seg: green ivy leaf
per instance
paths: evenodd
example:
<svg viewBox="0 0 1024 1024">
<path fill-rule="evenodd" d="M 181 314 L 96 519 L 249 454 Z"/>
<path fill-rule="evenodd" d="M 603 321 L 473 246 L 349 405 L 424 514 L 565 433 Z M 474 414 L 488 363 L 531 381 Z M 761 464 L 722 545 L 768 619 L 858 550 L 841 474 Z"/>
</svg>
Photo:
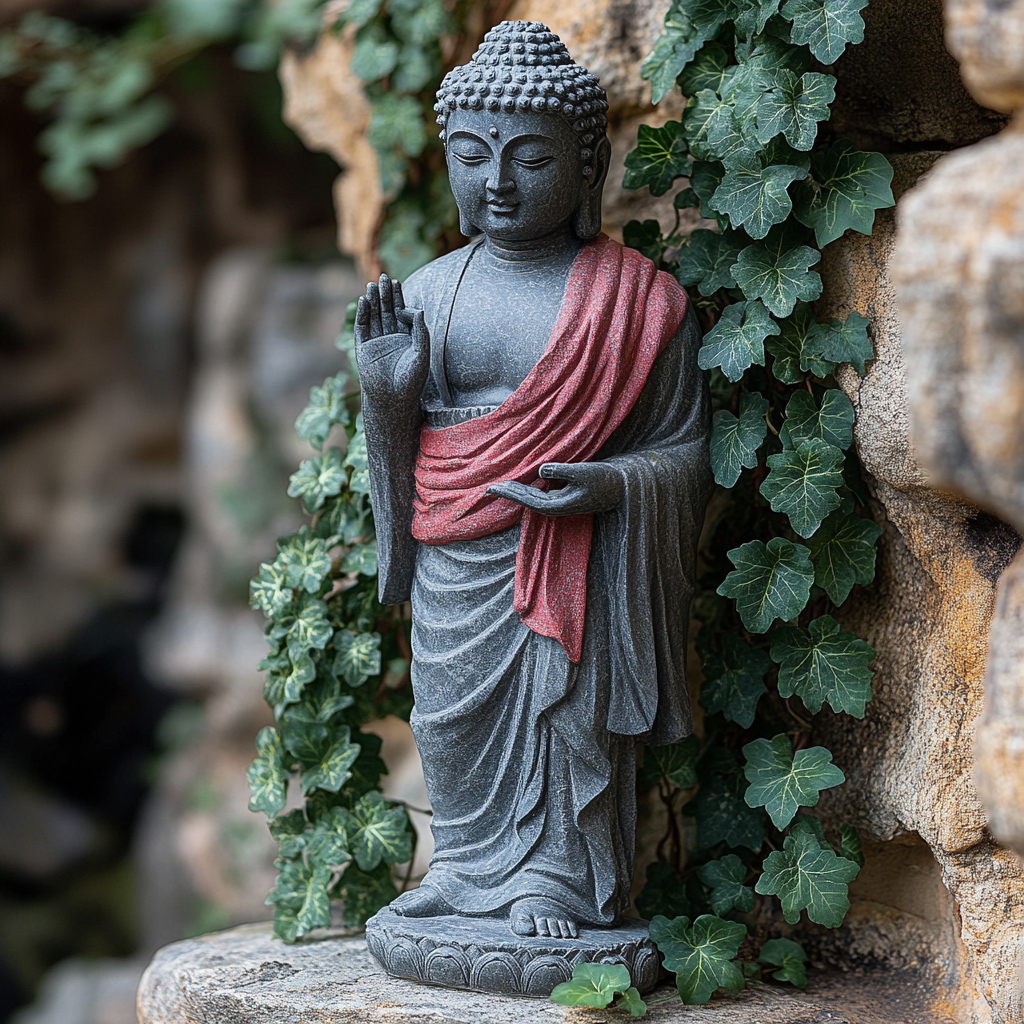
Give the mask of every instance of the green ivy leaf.
<svg viewBox="0 0 1024 1024">
<path fill-rule="evenodd" d="M 784 430 L 786 435 L 782 442 L 788 446 L 798 446 L 804 441 L 817 438 L 842 450 L 846 449 L 852 444 L 854 416 L 853 404 L 845 393 L 836 389 L 829 389 L 823 394 L 820 406 L 811 394 L 804 391 L 794 392 L 787 406 Z"/>
<path fill-rule="evenodd" d="M 814 837 L 806 832 L 786 837 L 783 850 L 770 853 L 764 863 L 764 870 L 754 889 L 760 894 L 779 896 L 786 922 L 794 925 L 800 920 L 800 911 L 806 909 L 810 921 L 832 928 L 840 927 L 849 907 L 848 884 L 859 874 L 858 864 L 838 856 L 830 849 L 822 849 Z"/>
<path fill-rule="evenodd" d="M 647 1011 L 647 1005 L 642 999 L 638 990 L 634 986 L 629 986 L 616 1004 L 616 1008 L 626 1010 L 634 1017 L 641 1017 L 645 1015 Z"/>
<path fill-rule="evenodd" d="M 351 775 L 349 769 L 360 753 L 360 746 L 351 742 L 349 726 L 342 726 L 331 732 L 325 728 L 326 737 L 300 746 L 301 754 L 295 753 L 303 763 L 301 777 L 302 791 L 306 794 L 318 788 L 335 794 Z"/>
<path fill-rule="evenodd" d="M 664 862 L 656 861 L 647 866 L 645 885 L 636 899 L 636 908 L 641 917 L 649 919 L 657 913 L 675 916 L 691 914 L 690 903 L 685 890 L 685 884 L 675 873 L 671 866 Z"/>
<path fill-rule="evenodd" d="M 731 288 L 737 285 L 731 271 L 743 246 L 736 242 L 731 233 L 723 234 L 704 229 L 696 229 L 679 250 L 675 275 L 680 284 L 684 286 L 696 284 L 701 295 L 708 296 L 722 288 Z"/>
<path fill-rule="evenodd" d="M 366 872 L 372 871 L 383 861 L 390 864 L 403 863 L 410 859 L 412 847 L 412 836 L 406 811 L 402 807 L 388 808 L 380 791 L 370 791 L 357 802 L 351 813 L 343 811 L 345 831 L 349 848 L 360 869 Z"/>
<path fill-rule="evenodd" d="M 346 425 L 350 422 L 349 413 L 343 402 L 346 377 L 345 373 L 339 373 L 336 377 L 326 379 L 323 385 L 311 387 L 309 402 L 296 421 L 295 428 L 300 437 L 308 441 L 317 451 L 321 450 L 333 425 L 337 424 Z"/>
<path fill-rule="evenodd" d="M 367 135 L 369 142 L 378 153 L 399 150 L 407 157 L 417 157 L 426 145 L 427 137 L 421 104 L 417 99 L 390 92 L 384 92 L 371 101 L 371 119 Z M 394 188 L 394 181 L 386 181 Z M 382 171 L 382 179 L 386 172 Z"/>
<path fill-rule="evenodd" d="M 756 137 L 763 146 L 777 135 L 783 135 L 790 146 L 799 151 L 812 150 L 817 133 L 817 123 L 829 119 L 829 105 L 835 100 L 835 78 L 814 72 L 808 72 L 800 76 L 786 68 L 780 68 L 775 73 L 773 87 L 762 94 L 758 101 L 756 115 Z"/>
<path fill-rule="evenodd" d="M 343 677 L 350 686 L 359 687 L 371 676 L 379 675 L 381 668 L 380 635 L 376 633 L 354 634 L 344 629 L 335 634 L 334 643 L 336 653 L 333 666 L 335 673 Z"/>
<path fill-rule="evenodd" d="M 312 594 L 316 594 L 331 568 L 331 561 L 324 542 L 312 532 L 309 526 L 303 525 L 298 531 L 285 537 L 279 538 L 277 542 L 279 553 L 277 564 L 283 569 L 288 587 L 303 589 Z"/>
<path fill-rule="evenodd" d="M 710 897 L 711 905 L 715 914 L 721 916 L 734 909 L 744 913 L 750 913 L 754 907 L 754 895 L 752 890 L 743 884 L 746 876 L 746 867 L 736 854 L 728 854 L 718 860 L 710 861 L 698 868 L 697 874 L 701 881 L 711 890 Z"/>
<path fill-rule="evenodd" d="M 617 995 L 630 987 L 630 977 L 628 969 L 621 965 L 586 963 L 579 963 L 573 968 L 572 980 L 557 985 L 553 990 L 550 997 L 552 1001 L 565 1006 L 580 1006 L 601 1009 L 610 1005 Z"/>
<path fill-rule="evenodd" d="M 840 632 L 840 625 L 827 614 L 812 621 L 807 630 L 787 625 L 776 630 L 772 636 L 771 657 L 781 666 L 778 683 L 780 696 L 787 698 L 796 693 L 811 713 L 819 711 L 824 699 L 835 712 L 845 712 L 859 719 L 864 717 L 866 704 L 871 698 L 872 670 L 867 666 L 875 656 L 874 648 L 851 632 Z"/>
<path fill-rule="evenodd" d="M 669 121 L 663 127 L 639 126 L 637 147 L 628 153 L 625 162 L 626 172 L 623 179 L 623 187 L 627 189 L 638 189 L 647 186 L 653 196 L 662 196 L 677 178 L 689 174 L 690 162 L 682 121 Z"/>
<path fill-rule="evenodd" d="M 279 856 L 285 859 L 290 859 L 299 856 L 305 848 L 305 833 L 307 829 L 306 820 L 301 809 L 294 809 L 286 815 L 273 818 L 267 823 L 272 837 L 279 843 Z"/>
<path fill-rule="evenodd" d="M 294 662 L 311 649 L 322 650 L 330 640 L 333 634 L 333 630 L 326 617 L 326 606 L 320 599 L 306 592 L 300 592 L 294 603 L 274 623 L 270 634 L 274 639 L 284 637 L 287 641 L 289 658 Z"/>
<path fill-rule="evenodd" d="M 783 227 L 770 232 L 763 244 L 750 245 L 741 251 L 732 273 L 747 300 L 761 299 L 770 312 L 779 317 L 790 316 L 798 300 L 811 301 L 820 297 L 822 286 L 820 275 L 808 269 L 820 261 L 820 252 L 809 246 L 791 243 L 792 233 Z"/>
<path fill-rule="evenodd" d="M 653 218 L 641 222 L 637 220 L 630 220 L 623 228 L 623 241 L 626 246 L 636 249 L 657 265 L 660 264 L 664 248 L 664 243 L 659 222 Z"/>
<path fill-rule="evenodd" d="M 397 897 L 398 893 L 393 881 L 391 866 L 383 861 L 371 872 L 363 872 L 354 861 L 348 865 L 331 894 L 343 900 L 345 924 L 349 927 L 362 927 L 368 919 Z"/>
<path fill-rule="evenodd" d="M 781 0 L 743 0 L 740 11 L 735 18 L 736 33 L 742 38 L 747 38 L 762 33 L 771 17 L 778 13 Z"/>
<path fill-rule="evenodd" d="M 806 984 L 806 954 L 799 944 L 791 940 L 777 937 L 762 944 L 758 962 L 780 968 L 772 973 L 773 980 L 787 982 L 799 988 L 804 988 Z"/>
<path fill-rule="evenodd" d="M 651 746 L 646 748 L 641 776 L 642 781 L 650 787 L 656 786 L 663 777 L 671 783 L 682 790 L 697 785 L 696 763 L 700 750 L 700 742 L 694 734 L 679 743 L 660 746 Z"/>
<path fill-rule="evenodd" d="M 728 169 L 709 203 L 712 208 L 728 216 L 734 229 L 743 226 L 753 239 L 763 239 L 773 225 L 783 222 L 793 210 L 793 204 L 787 190 L 790 185 L 807 177 L 807 171 L 802 167 L 786 164 L 762 167 L 753 162 Z"/>
<path fill-rule="evenodd" d="M 787 514 L 795 532 L 803 538 L 811 537 L 828 514 L 841 503 L 836 490 L 843 485 L 842 471 L 843 452 L 817 437 L 802 442 L 795 448 L 788 448 L 766 459 L 770 472 L 761 485 L 761 494 L 768 499 L 773 510 Z"/>
<path fill-rule="evenodd" d="M 395 89 L 400 92 L 415 93 L 420 91 L 438 76 L 438 63 L 435 57 L 421 46 L 413 42 L 408 42 L 402 47 L 393 81 Z"/>
<path fill-rule="evenodd" d="M 317 455 L 301 463 L 299 470 L 292 474 L 287 494 L 291 497 L 301 498 L 307 511 L 311 513 L 317 511 L 323 504 L 326 497 L 338 494 L 346 482 L 346 475 L 343 466 L 342 454 L 338 448 L 333 447 L 322 455 Z"/>
<path fill-rule="evenodd" d="M 803 378 L 803 373 L 808 372 L 823 378 L 832 372 L 836 364 L 823 359 L 818 353 L 823 345 L 822 328 L 815 321 L 811 307 L 805 303 L 798 303 L 792 315 L 781 322 L 781 333 L 767 343 L 768 350 L 775 357 L 772 369 L 774 376 L 783 383 L 799 383 Z"/>
<path fill-rule="evenodd" d="M 722 232 L 729 227 L 728 217 L 711 208 L 710 202 L 721 183 L 724 177 L 725 169 L 721 164 L 713 162 L 694 161 L 690 176 L 691 187 L 699 202 L 700 211 L 703 218 L 716 220 Z"/>
<path fill-rule="evenodd" d="M 848 363 L 862 376 L 866 371 L 866 362 L 874 359 L 874 351 L 867 330 L 870 320 L 856 313 L 850 313 L 845 321 L 832 319 L 820 324 L 813 340 L 813 351 L 822 359 L 828 360 L 835 364 Z"/>
<path fill-rule="evenodd" d="M 805 832 L 813 836 L 821 848 L 828 850 L 833 849 L 825 837 L 824 828 L 821 820 L 811 815 L 800 812 L 796 816 L 789 830 L 791 835 L 797 835 Z"/>
<path fill-rule="evenodd" d="M 771 317 L 760 301 L 733 303 L 724 309 L 718 322 L 705 337 L 703 345 L 698 354 L 698 364 L 704 371 L 719 366 L 730 381 L 738 381 L 751 365 L 764 365 L 764 339 L 780 332 L 779 326 Z"/>
<path fill-rule="evenodd" d="M 710 714 L 721 711 L 727 719 L 748 728 L 752 725 L 759 699 L 767 690 L 762 679 L 771 666 L 771 659 L 766 652 L 752 648 L 735 633 L 725 633 L 722 637 L 722 653 L 712 651 L 703 659 L 704 679 L 700 694 L 700 704 Z"/>
<path fill-rule="evenodd" d="M 372 82 L 387 77 L 398 66 L 399 48 L 396 42 L 388 38 L 383 28 L 378 23 L 370 23 L 361 28 L 357 33 L 355 46 L 349 63 L 350 71 L 364 82 Z"/>
<path fill-rule="evenodd" d="M 817 243 L 820 248 L 840 237 L 848 229 L 871 235 L 876 210 L 893 206 L 895 202 L 891 189 L 893 169 L 882 154 L 861 152 L 850 140 L 841 140 L 827 148 L 813 153 L 810 177 L 796 189 L 794 212 L 799 221 L 815 230 Z"/>
<path fill-rule="evenodd" d="M 720 987 L 734 995 L 743 989 L 745 982 L 741 969 L 733 962 L 746 935 L 746 928 L 742 923 L 725 921 L 712 915 L 703 915 L 691 924 L 689 918 L 682 917 L 671 920 L 658 915 L 650 923 L 650 936 L 663 955 L 665 968 L 676 973 L 677 988 L 684 1005 L 705 1004 Z"/>
<path fill-rule="evenodd" d="M 742 752 L 747 761 L 744 771 L 750 784 L 744 797 L 750 807 L 764 806 L 777 828 L 785 828 L 792 820 L 800 806 L 814 806 L 818 803 L 820 791 L 839 785 L 846 780 L 843 772 L 831 763 L 832 754 L 823 747 L 811 747 L 794 753 L 789 738 L 782 733 L 769 740 L 761 738 L 744 745 Z"/>
<path fill-rule="evenodd" d="M 840 855 L 853 862 L 863 868 L 865 861 L 862 844 L 859 832 L 855 827 L 842 822 L 839 827 L 841 844 Z"/>
<path fill-rule="evenodd" d="M 861 43 L 864 38 L 864 23 L 860 13 L 868 4 L 868 0 L 787 0 L 781 11 L 783 17 L 793 21 L 791 40 L 795 45 L 808 45 L 815 58 L 823 64 L 828 65 L 834 64 L 842 54 L 848 43 Z"/>
<path fill-rule="evenodd" d="M 656 104 L 674 88 L 677 76 L 693 58 L 710 36 L 707 31 L 698 29 L 691 20 L 681 0 L 674 0 L 665 16 L 663 33 L 657 41 L 653 50 L 644 61 L 640 70 L 641 79 L 651 81 L 652 103 Z"/>
<path fill-rule="evenodd" d="M 689 148 L 694 158 L 704 161 L 716 159 L 722 162 L 726 168 L 746 164 L 754 160 L 761 149 L 752 131 L 747 129 L 746 124 L 737 113 L 736 105 L 730 100 L 720 99 L 712 90 L 706 89 L 698 93 L 687 108 L 685 124 Z"/>
<path fill-rule="evenodd" d="M 710 447 L 711 464 L 716 482 L 723 487 L 730 488 L 736 484 L 743 468 L 753 469 L 757 464 L 757 451 L 767 432 L 767 423 L 765 417 L 769 407 L 767 399 L 757 392 L 743 392 L 739 398 L 739 417 L 725 409 L 718 412 L 714 416 Z"/>
<path fill-rule="evenodd" d="M 685 813 L 693 815 L 696 820 L 698 848 L 708 849 L 723 841 L 730 847 L 745 847 L 755 852 L 759 852 L 764 839 L 765 815 L 761 809 L 749 806 L 742 797 L 743 780 L 739 778 L 731 779 L 714 776 L 701 784 L 698 794 L 685 808 Z"/>
<path fill-rule="evenodd" d="M 718 594 L 735 599 L 738 611 L 745 627 L 752 633 L 765 633 L 777 617 L 786 620 L 794 618 L 807 603 L 813 578 L 813 570 L 806 547 L 777 537 L 766 543 L 754 539 L 727 554 L 735 568 L 717 590 Z"/>
<path fill-rule="evenodd" d="M 263 727 L 256 736 L 257 756 L 246 771 L 251 793 L 248 809 L 254 812 L 261 811 L 273 818 L 284 807 L 289 773 L 288 762 L 277 732 L 273 727 Z"/>
<path fill-rule="evenodd" d="M 257 577 L 250 581 L 250 607 L 261 609 L 267 616 L 274 617 L 280 615 L 293 599 L 293 590 L 286 585 L 285 572 L 276 564 L 262 563 Z"/>
<path fill-rule="evenodd" d="M 707 89 L 715 93 L 721 94 L 724 84 L 730 76 L 729 66 L 730 54 L 722 45 L 713 42 L 705 45 L 682 73 L 678 75 L 678 84 L 684 96 L 692 97 L 701 91 Z"/>
</svg>

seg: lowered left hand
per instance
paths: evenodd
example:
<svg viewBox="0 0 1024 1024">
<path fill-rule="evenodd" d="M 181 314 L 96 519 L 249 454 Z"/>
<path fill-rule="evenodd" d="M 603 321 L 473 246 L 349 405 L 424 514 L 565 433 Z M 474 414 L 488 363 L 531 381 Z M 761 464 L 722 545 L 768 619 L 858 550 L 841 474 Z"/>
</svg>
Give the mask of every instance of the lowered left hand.
<svg viewBox="0 0 1024 1024">
<path fill-rule="evenodd" d="M 540 467 L 539 474 L 543 479 L 567 481 L 567 485 L 561 489 L 546 491 L 514 481 L 507 481 L 490 486 L 487 493 L 496 495 L 543 514 L 557 516 L 594 513 L 613 509 L 621 503 L 624 495 L 624 482 L 620 473 L 615 469 L 600 462 L 571 464 L 547 463 Z"/>
</svg>

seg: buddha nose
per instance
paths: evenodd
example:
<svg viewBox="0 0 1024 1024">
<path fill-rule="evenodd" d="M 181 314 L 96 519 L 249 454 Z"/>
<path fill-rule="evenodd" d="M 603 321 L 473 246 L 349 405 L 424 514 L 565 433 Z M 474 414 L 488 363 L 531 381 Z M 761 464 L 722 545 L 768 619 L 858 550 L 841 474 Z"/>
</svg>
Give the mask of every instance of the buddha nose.
<svg viewBox="0 0 1024 1024">
<path fill-rule="evenodd" d="M 487 179 L 486 186 L 487 192 L 497 195 L 505 195 L 515 190 L 516 186 L 515 181 L 510 179 L 500 180 L 494 177 Z"/>
</svg>

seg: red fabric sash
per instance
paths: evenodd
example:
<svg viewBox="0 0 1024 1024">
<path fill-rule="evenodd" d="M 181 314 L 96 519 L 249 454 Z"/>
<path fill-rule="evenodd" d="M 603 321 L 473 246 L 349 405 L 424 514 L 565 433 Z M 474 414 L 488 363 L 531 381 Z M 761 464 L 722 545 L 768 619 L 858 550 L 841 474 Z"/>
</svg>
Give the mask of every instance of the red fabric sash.
<svg viewBox="0 0 1024 1024">
<path fill-rule="evenodd" d="M 494 412 L 448 428 L 423 427 L 415 472 L 416 492 L 413 535 L 423 543 L 436 544 L 481 537 L 523 521 L 515 575 L 514 606 L 529 629 L 558 640 L 574 663 L 581 658 L 586 598 L 586 577 L 593 526 L 593 515 L 547 516 L 485 492 L 489 485 L 509 479 L 546 489 L 548 483 L 538 476 L 540 465 L 549 462 L 573 463 L 591 460 L 630 411 L 641 392 L 653 362 L 681 325 L 687 298 L 675 280 L 637 252 L 602 235 L 582 249 L 572 268 L 560 314 L 543 356 L 518 389 Z"/>
</svg>

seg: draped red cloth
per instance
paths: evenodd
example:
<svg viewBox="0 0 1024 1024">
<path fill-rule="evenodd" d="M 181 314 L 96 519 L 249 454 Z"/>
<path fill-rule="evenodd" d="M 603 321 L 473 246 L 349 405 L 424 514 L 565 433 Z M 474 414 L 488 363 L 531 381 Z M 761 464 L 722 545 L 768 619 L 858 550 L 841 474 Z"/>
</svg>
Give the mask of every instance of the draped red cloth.
<svg viewBox="0 0 1024 1024">
<path fill-rule="evenodd" d="M 573 662 L 581 658 L 586 600 L 586 577 L 593 526 L 593 515 L 547 516 L 485 492 L 491 484 L 511 480 L 545 489 L 548 482 L 539 478 L 540 465 L 550 462 L 589 462 L 631 410 L 655 360 L 682 323 L 688 299 L 675 280 L 641 254 L 602 235 L 582 249 L 571 270 L 561 311 L 544 354 L 519 388 L 496 411 L 444 429 L 423 425 L 415 472 L 416 488 L 413 534 L 421 543 L 436 544 L 478 538 L 523 522 L 515 574 L 514 607 L 527 627 L 560 642 Z"/>
</svg>

